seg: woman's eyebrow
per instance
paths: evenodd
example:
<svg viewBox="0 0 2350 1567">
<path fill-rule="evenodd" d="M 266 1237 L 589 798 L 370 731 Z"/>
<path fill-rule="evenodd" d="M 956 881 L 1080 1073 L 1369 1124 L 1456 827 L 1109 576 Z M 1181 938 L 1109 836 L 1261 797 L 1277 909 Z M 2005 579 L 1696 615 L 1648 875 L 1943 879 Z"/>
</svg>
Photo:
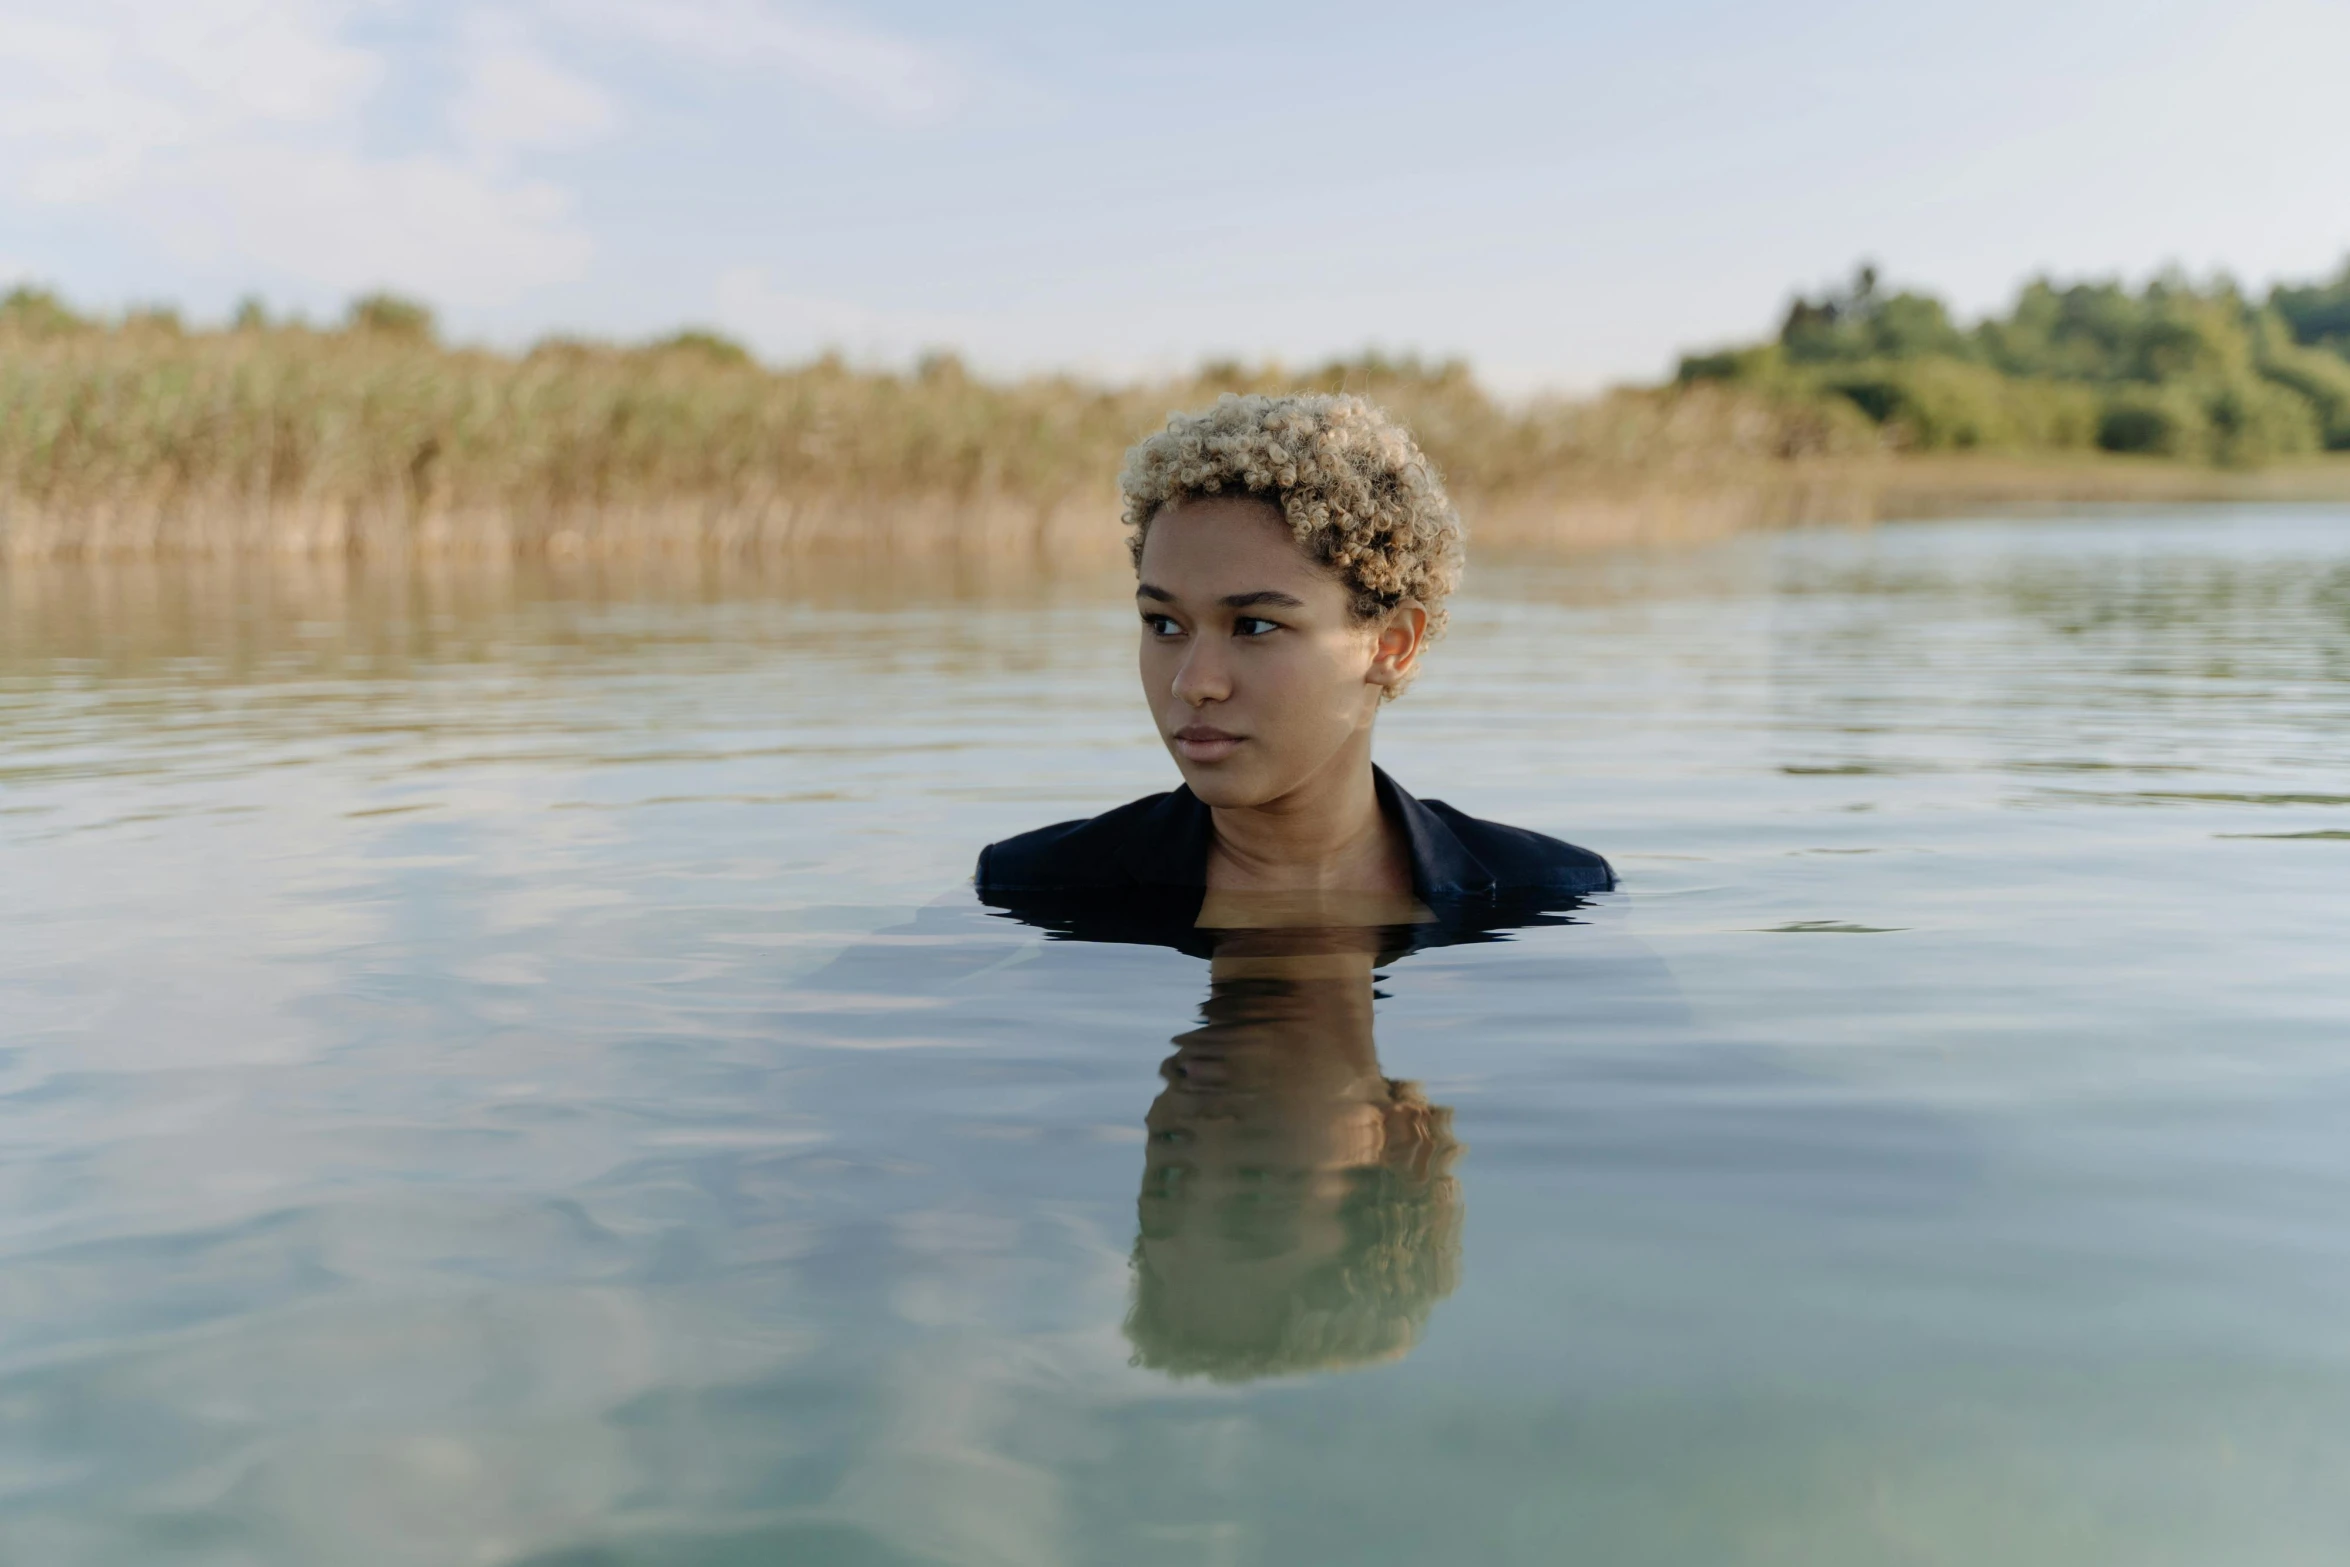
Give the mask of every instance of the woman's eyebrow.
<svg viewBox="0 0 2350 1567">
<path fill-rule="evenodd" d="M 1280 591 L 1270 589 L 1226 595 L 1218 602 L 1224 607 L 1237 609 L 1261 605 L 1284 607 L 1304 607 L 1304 600 Z M 1140 583 L 1136 591 L 1136 597 L 1167 603 L 1177 602 L 1177 595 L 1153 584 Z"/>
</svg>

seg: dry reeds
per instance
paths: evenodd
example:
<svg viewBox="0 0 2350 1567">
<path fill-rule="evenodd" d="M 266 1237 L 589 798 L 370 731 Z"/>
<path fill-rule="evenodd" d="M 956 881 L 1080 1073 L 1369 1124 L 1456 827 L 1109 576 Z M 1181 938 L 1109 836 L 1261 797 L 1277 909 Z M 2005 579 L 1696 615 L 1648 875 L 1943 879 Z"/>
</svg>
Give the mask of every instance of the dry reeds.
<svg viewBox="0 0 2350 1567">
<path fill-rule="evenodd" d="M 1475 528 L 1490 522 L 1518 543 L 1596 528 L 1595 543 L 1652 532 L 1719 531 L 1779 510 L 1805 493 L 1804 459 L 1870 449 L 1864 423 L 1716 386 L 1504 407 L 1457 366 L 1361 360 L 1301 375 L 1220 365 L 1183 381 L 1114 388 L 1057 376 L 1002 384 L 975 378 L 944 356 L 905 376 L 852 369 L 834 359 L 774 372 L 698 335 L 648 349 L 557 343 L 517 356 L 437 346 L 424 331 L 387 330 L 363 317 L 339 332 L 284 326 L 190 333 L 167 318 L 132 318 L 107 326 L 41 317 L 0 311 L 0 553 L 20 559 L 249 554 L 472 557 L 706 553 L 1040 554 L 1110 559 L 1121 546 L 1111 485 L 1122 450 L 1168 414 L 1228 391 L 1307 386 L 1363 392 L 1404 417 L 1445 472 Z"/>
<path fill-rule="evenodd" d="M 1444 473 L 1475 539 L 1501 547 L 1588 547 L 1710 537 L 1757 524 L 1871 516 L 1981 501 L 2350 493 L 2350 467 L 2340 462 L 2238 476 L 2150 459 L 1891 458 L 1875 427 L 1848 404 L 1712 383 L 1511 405 L 1489 396 L 1460 365 L 1360 359 L 1300 374 L 1223 364 L 1155 385 L 1104 386 L 1062 376 L 992 383 L 939 356 L 904 375 L 853 369 L 833 359 L 775 372 L 698 333 L 646 348 L 555 342 L 520 356 L 442 347 L 391 308 L 357 310 L 346 330 L 262 325 L 194 333 L 159 315 L 90 324 L 24 293 L 0 301 L 0 561 L 274 555 L 398 560 L 849 555 L 1110 563 L 1122 549 L 1113 480 L 1123 449 L 1174 410 L 1202 405 L 1224 391 L 1351 390 L 1383 403 L 1409 424 Z"/>
</svg>

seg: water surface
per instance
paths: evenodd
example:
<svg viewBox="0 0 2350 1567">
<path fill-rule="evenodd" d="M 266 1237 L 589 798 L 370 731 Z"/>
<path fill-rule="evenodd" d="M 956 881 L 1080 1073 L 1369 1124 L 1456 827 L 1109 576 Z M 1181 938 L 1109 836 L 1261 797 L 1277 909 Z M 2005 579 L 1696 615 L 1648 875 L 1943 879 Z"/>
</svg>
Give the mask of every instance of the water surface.
<svg viewBox="0 0 2350 1567">
<path fill-rule="evenodd" d="M 1381 760 L 1409 789 L 1604 851 L 1627 884 L 1563 924 L 1430 951 L 1234 955 L 1058 941 L 977 910 L 967 876 L 980 843 L 1169 785 L 1135 693 L 1119 583 L 804 570 L 780 577 L 374 576 L 282 569 L 10 571 L 0 592 L 0 1557 L 39 1563 L 562 1563 L 2331 1563 L 2350 1532 L 2350 616 L 2350 513 L 2280 509 L 1965 522 L 1760 538 L 1673 558 L 1481 563 L 1423 680 L 1382 719 Z"/>
</svg>

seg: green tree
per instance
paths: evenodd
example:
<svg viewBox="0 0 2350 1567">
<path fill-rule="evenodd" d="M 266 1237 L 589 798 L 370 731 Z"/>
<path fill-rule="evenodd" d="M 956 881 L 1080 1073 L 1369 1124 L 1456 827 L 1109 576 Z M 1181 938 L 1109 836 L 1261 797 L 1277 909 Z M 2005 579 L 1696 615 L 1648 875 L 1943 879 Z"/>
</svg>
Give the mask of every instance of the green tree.
<svg viewBox="0 0 2350 1567">
<path fill-rule="evenodd" d="M 2269 295 L 2269 307 L 2287 323 L 2295 340 L 2300 343 L 2325 346 L 2350 358 L 2350 258 L 2346 258 L 2339 272 L 2328 282 L 2303 286 L 2277 286 Z"/>
<path fill-rule="evenodd" d="M 2297 343 L 2291 326 L 2276 312 L 2263 311 L 2254 323 L 2255 356 L 2260 375 L 2304 399 L 2315 412 L 2324 444 L 2331 450 L 2350 450 L 2350 359 L 2329 350 Z"/>
<path fill-rule="evenodd" d="M 1793 301 L 1773 341 L 1683 357 L 1678 382 L 1722 381 L 1763 389 L 1782 399 L 1824 399 L 1860 411 L 1896 445 L 1917 450 L 2041 450 L 2085 447 L 2241 466 L 2326 448 L 2350 450 L 2350 262 L 2334 281 L 2305 287 L 2280 286 L 2257 305 L 2224 276 L 2200 283 L 2174 270 L 2134 289 L 2116 279 L 2065 283 L 2042 276 L 2023 286 L 2010 309 L 1962 329 L 1941 301 L 1926 293 L 1885 290 L 1876 267 L 1863 264 L 1844 287 Z"/>
<path fill-rule="evenodd" d="M 1800 297 L 1790 305 L 1777 340 L 1791 363 L 1845 363 L 1882 358 L 1912 358 L 1928 356 L 1970 357 L 1970 344 L 1953 324 L 1944 303 L 1933 297 L 1906 291 L 1888 295 L 1880 292 L 1878 270 L 1871 264 L 1862 264 L 1844 289 L 1829 292 L 1816 300 Z"/>
</svg>

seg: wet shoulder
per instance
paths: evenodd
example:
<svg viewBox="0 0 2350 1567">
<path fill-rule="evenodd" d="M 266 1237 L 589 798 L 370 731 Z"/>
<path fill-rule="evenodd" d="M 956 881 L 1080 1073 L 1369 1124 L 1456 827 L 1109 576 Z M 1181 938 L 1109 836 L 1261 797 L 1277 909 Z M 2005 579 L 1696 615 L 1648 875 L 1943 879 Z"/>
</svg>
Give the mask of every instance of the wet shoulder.
<svg viewBox="0 0 2350 1567">
<path fill-rule="evenodd" d="M 1121 852 L 1139 830 L 1173 798 L 1170 792 L 1145 797 L 1096 816 L 1048 825 L 990 844 L 980 852 L 974 878 L 980 893 L 1052 891 L 1120 886 L 1132 880 L 1122 865 Z"/>
<path fill-rule="evenodd" d="M 1594 851 L 1533 831 L 1470 816 L 1439 800 L 1420 802 L 1443 821 L 1461 843 L 1493 876 L 1497 889 L 1511 891 L 1607 892 L 1615 889 L 1618 881 L 1609 861 Z"/>
</svg>

